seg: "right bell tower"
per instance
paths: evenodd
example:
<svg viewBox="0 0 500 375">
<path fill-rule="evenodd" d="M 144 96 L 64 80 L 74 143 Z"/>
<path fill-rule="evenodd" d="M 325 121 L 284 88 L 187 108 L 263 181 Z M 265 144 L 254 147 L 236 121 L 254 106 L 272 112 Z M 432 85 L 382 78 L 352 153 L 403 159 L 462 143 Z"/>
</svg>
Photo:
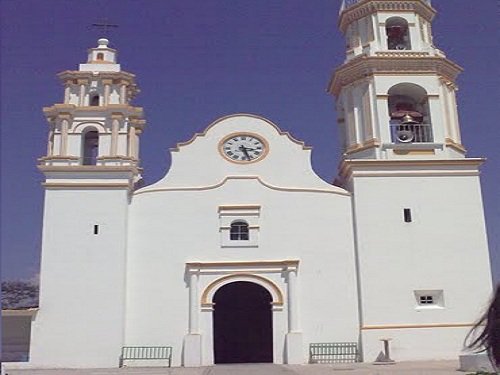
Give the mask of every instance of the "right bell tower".
<svg viewBox="0 0 500 375">
<path fill-rule="evenodd" d="M 383 347 L 382 339 L 390 339 L 391 355 L 394 360 L 439 359 L 456 359 L 462 350 L 464 338 L 487 304 L 491 293 L 492 282 L 479 176 L 479 169 L 484 159 L 467 157 L 461 138 L 456 102 L 456 77 L 463 70 L 433 44 L 431 24 L 436 12 L 429 0 L 344 0 L 339 15 L 339 26 L 346 38 L 346 60 L 335 71 L 329 85 L 329 92 L 335 96 L 342 151 L 342 156 L 337 183 L 352 192 L 354 231 L 355 235 L 360 313 L 360 342 L 364 361 L 375 361 Z"/>
<path fill-rule="evenodd" d="M 336 70 L 328 90 L 337 97 L 337 111 L 343 150 L 344 158 L 401 159 L 429 157 L 443 159 L 464 157 L 465 151 L 461 141 L 455 95 L 456 89 L 455 79 L 462 69 L 447 58 L 432 42 L 431 22 L 436 13 L 428 0 L 362 0 L 354 1 L 345 1 L 340 11 L 339 26 L 346 38 L 346 59 L 344 64 Z"/>
</svg>

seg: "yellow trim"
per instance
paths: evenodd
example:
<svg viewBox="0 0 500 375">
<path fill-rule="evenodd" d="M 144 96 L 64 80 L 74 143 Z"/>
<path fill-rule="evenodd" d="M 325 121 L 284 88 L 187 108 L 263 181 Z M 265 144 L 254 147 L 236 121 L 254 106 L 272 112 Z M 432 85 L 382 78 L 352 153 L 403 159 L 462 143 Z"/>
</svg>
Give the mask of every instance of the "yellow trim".
<svg viewBox="0 0 500 375">
<path fill-rule="evenodd" d="M 431 328 L 450 328 L 467 327 L 471 327 L 475 325 L 474 323 L 430 323 L 428 324 L 412 324 L 390 325 L 370 325 L 362 326 L 360 330 L 375 330 L 396 329 L 408 329 Z"/>
<path fill-rule="evenodd" d="M 349 154 L 359 152 L 370 148 L 379 147 L 380 143 L 378 139 L 373 138 L 367 141 L 362 144 L 357 144 L 357 147 L 350 147 L 346 150 L 345 154 Z"/>
<path fill-rule="evenodd" d="M 193 267 L 201 268 L 214 267 L 234 267 L 241 266 L 245 267 L 268 266 L 298 266 L 300 260 L 278 260 L 280 261 L 272 260 L 263 260 L 261 261 L 229 261 L 207 262 L 187 262 L 186 265 Z"/>
<path fill-rule="evenodd" d="M 209 299 L 209 294 L 216 295 L 211 293 L 213 289 L 218 289 L 223 286 L 226 285 L 226 281 L 233 279 L 239 279 L 242 277 L 258 280 L 263 284 L 269 286 L 265 289 L 270 289 L 275 293 L 270 293 L 274 300 L 274 295 L 276 296 L 276 300 L 271 301 L 273 305 L 283 305 L 284 301 L 283 294 L 279 287 L 271 280 L 262 276 L 249 273 L 245 272 L 238 272 L 229 275 L 223 276 L 215 280 L 208 285 L 203 292 L 201 298 L 201 302 L 202 306 L 213 306 L 214 303 Z"/>
<path fill-rule="evenodd" d="M 224 116 L 216 120 L 209 125 L 200 133 L 195 133 L 192 138 L 187 141 L 177 143 L 175 147 L 170 149 L 173 152 L 179 152 L 181 147 L 191 144 L 196 138 L 205 136 L 209 130 L 220 122 L 224 121 L 230 118 L 237 117 L 248 117 L 258 119 L 263 121 L 274 127 L 278 134 L 286 136 L 293 142 L 301 146 L 305 150 L 311 150 L 313 147 L 306 146 L 304 142 L 300 141 L 295 138 L 288 132 L 284 132 L 275 124 L 269 120 L 261 116 L 252 114 L 243 113 L 231 114 L 233 115 Z"/>
<path fill-rule="evenodd" d="M 9 316 L 35 316 L 39 309 L 40 308 L 36 307 L 35 308 L 19 309 L 5 309 L 1 311 L 1 315 L 2 317 Z"/>
<path fill-rule="evenodd" d="M 399 155 L 433 155 L 435 154 L 435 150 L 434 149 L 418 150 L 397 149 L 396 149 L 393 149 L 393 153 Z"/>
<path fill-rule="evenodd" d="M 269 144 L 266 139 L 258 134 L 250 132 L 235 132 L 228 135 L 221 139 L 218 145 L 218 150 L 220 154 L 225 159 L 233 163 L 238 164 L 249 164 L 257 162 L 265 158 L 269 151 Z M 262 142 L 264 146 L 264 152 L 256 158 L 248 161 L 242 160 L 234 160 L 230 158 L 224 153 L 223 148 L 225 142 L 231 138 L 238 136 L 247 136 L 255 138 Z"/>
<path fill-rule="evenodd" d="M 467 151 L 463 145 L 454 141 L 453 140 L 449 138 L 445 138 L 445 142 L 446 146 L 454 149 L 462 153 L 466 153 Z"/>
</svg>

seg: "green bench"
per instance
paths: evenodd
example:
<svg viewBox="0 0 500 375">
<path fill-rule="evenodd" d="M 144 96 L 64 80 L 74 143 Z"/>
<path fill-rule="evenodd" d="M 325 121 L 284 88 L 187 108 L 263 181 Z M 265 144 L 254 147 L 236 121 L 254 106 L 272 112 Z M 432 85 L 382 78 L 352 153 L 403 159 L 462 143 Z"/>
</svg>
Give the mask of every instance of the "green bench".
<svg viewBox="0 0 500 375">
<path fill-rule="evenodd" d="M 124 346 L 121 351 L 119 367 L 123 367 L 126 360 L 164 360 L 168 361 L 168 367 L 171 367 L 172 347 L 164 346 Z"/>
<path fill-rule="evenodd" d="M 360 362 L 358 346 L 356 342 L 339 342 L 337 343 L 311 343 L 309 348 L 310 356 L 310 363 L 351 363 Z"/>
</svg>

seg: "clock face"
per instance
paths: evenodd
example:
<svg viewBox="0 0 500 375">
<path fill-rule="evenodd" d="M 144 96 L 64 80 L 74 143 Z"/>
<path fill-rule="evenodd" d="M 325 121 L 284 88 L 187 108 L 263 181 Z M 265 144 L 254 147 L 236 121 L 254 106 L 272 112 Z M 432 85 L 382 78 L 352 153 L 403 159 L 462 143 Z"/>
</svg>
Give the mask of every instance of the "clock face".
<svg viewBox="0 0 500 375">
<path fill-rule="evenodd" d="M 237 133 L 239 134 L 234 134 L 226 138 L 221 142 L 220 147 L 221 153 L 228 159 L 234 162 L 245 163 L 254 162 L 264 157 L 268 150 L 266 142 L 257 135 L 245 133 Z"/>
</svg>

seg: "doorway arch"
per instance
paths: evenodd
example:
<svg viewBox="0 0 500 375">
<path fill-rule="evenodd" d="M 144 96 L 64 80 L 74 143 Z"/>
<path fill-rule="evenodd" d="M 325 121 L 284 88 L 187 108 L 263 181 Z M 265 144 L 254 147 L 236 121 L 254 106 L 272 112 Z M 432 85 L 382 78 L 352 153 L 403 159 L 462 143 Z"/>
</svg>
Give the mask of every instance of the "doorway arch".
<svg viewBox="0 0 500 375">
<path fill-rule="evenodd" d="M 272 311 L 272 297 L 267 289 L 255 283 L 246 281 L 236 281 L 224 285 L 216 291 L 213 297 L 214 306 L 213 317 L 214 359 L 216 364 L 227 363 L 273 363 L 273 334 Z"/>
</svg>

